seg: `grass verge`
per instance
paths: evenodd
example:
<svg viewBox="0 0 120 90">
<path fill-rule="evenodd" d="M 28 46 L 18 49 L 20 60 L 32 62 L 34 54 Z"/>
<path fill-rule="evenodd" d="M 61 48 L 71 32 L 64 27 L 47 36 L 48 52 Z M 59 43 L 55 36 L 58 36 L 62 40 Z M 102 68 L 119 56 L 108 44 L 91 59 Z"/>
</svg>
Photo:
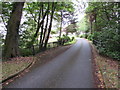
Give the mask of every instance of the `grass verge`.
<svg viewBox="0 0 120 90">
<path fill-rule="evenodd" d="M 12 58 L 10 61 L 2 62 L 2 80 L 4 80 L 13 75 L 23 70 L 32 63 L 33 59 L 33 57 L 18 57 L 16 58 Z"/>
<path fill-rule="evenodd" d="M 104 56 L 97 55 L 96 59 L 96 63 L 98 64 L 102 73 L 106 88 L 118 88 L 118 63 L 117 62 L 112 60 L 108 58 L 102 57 Z"/>
<path fill-rule="evenodd" d="M 118 61 L 110 59 L 111 58 L 101 56 L 101 55 L 97 53 L 95 47 L 93 46 L 92 45 L 93 49 L 93 54 L 95 63 L 97 66 L 98 68 L 99 66 L 99 70 L 96 69 L 95 73 L 99 79 L 100 82 L 104 82 L 105 86 L 105 87 L 102 88 L 118 88 Z M 100 72 L 102 75 L 103 76 L 100 76 Z M 102 86 L 103 85 L 99 85 L 98 87 Z"/>
<path fill-rule="evenodd" d="M 75 39 L 70 42 L 65 43 L 64 45 L 69 45 L 73 44 L 78 40 Z"/>
</svg>

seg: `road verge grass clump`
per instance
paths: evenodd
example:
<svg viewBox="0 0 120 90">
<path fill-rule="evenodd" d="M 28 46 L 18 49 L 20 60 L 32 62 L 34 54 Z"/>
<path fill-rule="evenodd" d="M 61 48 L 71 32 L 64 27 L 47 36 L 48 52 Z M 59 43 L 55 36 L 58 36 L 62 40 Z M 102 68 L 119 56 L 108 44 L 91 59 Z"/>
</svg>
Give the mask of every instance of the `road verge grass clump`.
<svg viewBox="0 0 120 90">
<path fill-rule="evenodd" d="M 67 45 L 74 44 L 76 41 L 75 37 L 71 37 L 64 35 L 63 36 L 58 38 L 58 45 Z"/>
<path fill-rule="evenodd" d="M 74 39 L 73 40 L 64 44 L 65 45 L 70 45 L 76 43 L 76 41 L 78 40 Z"/>
</svg>

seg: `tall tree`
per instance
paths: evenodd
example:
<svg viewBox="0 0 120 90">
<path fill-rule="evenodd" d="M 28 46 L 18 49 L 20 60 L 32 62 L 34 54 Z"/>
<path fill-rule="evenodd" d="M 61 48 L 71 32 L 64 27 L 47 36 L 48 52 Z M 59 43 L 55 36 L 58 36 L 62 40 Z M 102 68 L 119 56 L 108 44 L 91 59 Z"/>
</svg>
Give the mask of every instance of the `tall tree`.
<svg viewBox="0 0 120 90">
<path fill-rule="evenodd" d="M 7 25 L 7 32 L 5 41 L 5 45 L 4 54 L 5 58 L 10 58 L 14 57 L 19 56 L 18 42 L 19 36 L 19 27 L 21 19 L 23 6 L 24 6 L 24 2 L 15 2 L 13 5 L 13 7 L 11 15 Z"/>
<path fill-rule="evenodd" d="M 47 14 L 47 15 L 45 27 L 43 34 L 42 43 L 41 41 L 41 46 L 43 49 L 43 45 L 45 41 L 46 37 L 47 30 L 48 26 L 49 15 L 49 11 Z M 49 7 L 49 2 L 48 4 L 48 9 Z"/>
<path fill-rule="evenodd" d="M 31 44 L 30 48 L 32 46 L 36 38 L 37 37 L 41 26 L 43 25 L 45 17 L 46 17 L 48 12 L 49 12 L 49 5 L 45 12 L 43 16 L 42 17 L 41 21 L 39 22 L 38 23 L 37 29 L 35 33 L 33 38 L 32 39 L 30 43 L 31 43 Z M 40 13 L 41 13 L 41 12 L 40 11 Z M 42 32 L 43 32 L 43 31 L 42 30 Z"/>
<path fill-rule="evenodd" d="M 51 31 L 53 18 L 54 12 L 56 7 L 56 3 L 54 2 L 52 2 L 52 9 L 51 13 L 50 22 L 48 30 L 47 39 L 46 37 L 44 48 L 46 49 L 49 37 Z"/>
</svg>

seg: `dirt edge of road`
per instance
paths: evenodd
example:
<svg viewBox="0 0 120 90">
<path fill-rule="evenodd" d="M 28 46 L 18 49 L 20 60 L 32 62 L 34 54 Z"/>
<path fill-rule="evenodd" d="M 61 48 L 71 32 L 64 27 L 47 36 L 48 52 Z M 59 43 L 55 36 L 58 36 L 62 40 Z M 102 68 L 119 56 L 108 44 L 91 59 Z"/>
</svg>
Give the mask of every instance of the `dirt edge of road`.
<svg viewBox="0 0 120 90">
<path fill-rule="evenodd" d="M 106 88 L 105 85 L 105 84 L 102 74 L 100 70 L 100 68 L 96 63 L 96 55 L 97 51 L 95 47 L 93 47 L 95 46 L 90 43 L 92 55 L 92 64 L 93 70 L 94 82 L 95 88 Z"/>
</svg>

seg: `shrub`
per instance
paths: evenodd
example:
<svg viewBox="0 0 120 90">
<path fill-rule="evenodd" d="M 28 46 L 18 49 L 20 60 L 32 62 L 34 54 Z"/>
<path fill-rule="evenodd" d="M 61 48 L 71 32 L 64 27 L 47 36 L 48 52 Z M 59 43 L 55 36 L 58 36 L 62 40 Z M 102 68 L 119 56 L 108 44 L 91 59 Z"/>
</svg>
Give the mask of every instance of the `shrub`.
<svg viewBox="0 0 120 90">
<path fill-rule="evenodd" d="M 59 45 L 64 45 L 64 43 L 66 43 L 72 40 L 69 38 L 71 37 L 63 35 L 62 37 L 59 37 L 58 42 Z"/>
<path fill-rule="evenodd" d="M 95 35 L 91 34 L 89 35 L 88 35 L 87 39 L 93 41 L 93 36 Z"/>
<path fill-rule="evenodd" d="M 28 56 L 33 55 L 33 54 L 31 49 L 20 49 L 20 55 L 23 56 Z"/>
<path fill-rule="evenodd" d="M 85 38 L 85 34 L 84 34 L 79 37 L 81 38 Z"/>
<path fill-rule="evenodd" d="M 120 36 L 117 32 L 117 30 L 110 28 L 112 29 L 104 29 L 100 32 L 95 32 L 93 36 L 93 42 L 97 47 L 100 53 L 101 53 L 108 56 L 118 60 L 120 60 L 120 57 L 119 44 L 120 46 L 119 41 Z"/>
</svg>

